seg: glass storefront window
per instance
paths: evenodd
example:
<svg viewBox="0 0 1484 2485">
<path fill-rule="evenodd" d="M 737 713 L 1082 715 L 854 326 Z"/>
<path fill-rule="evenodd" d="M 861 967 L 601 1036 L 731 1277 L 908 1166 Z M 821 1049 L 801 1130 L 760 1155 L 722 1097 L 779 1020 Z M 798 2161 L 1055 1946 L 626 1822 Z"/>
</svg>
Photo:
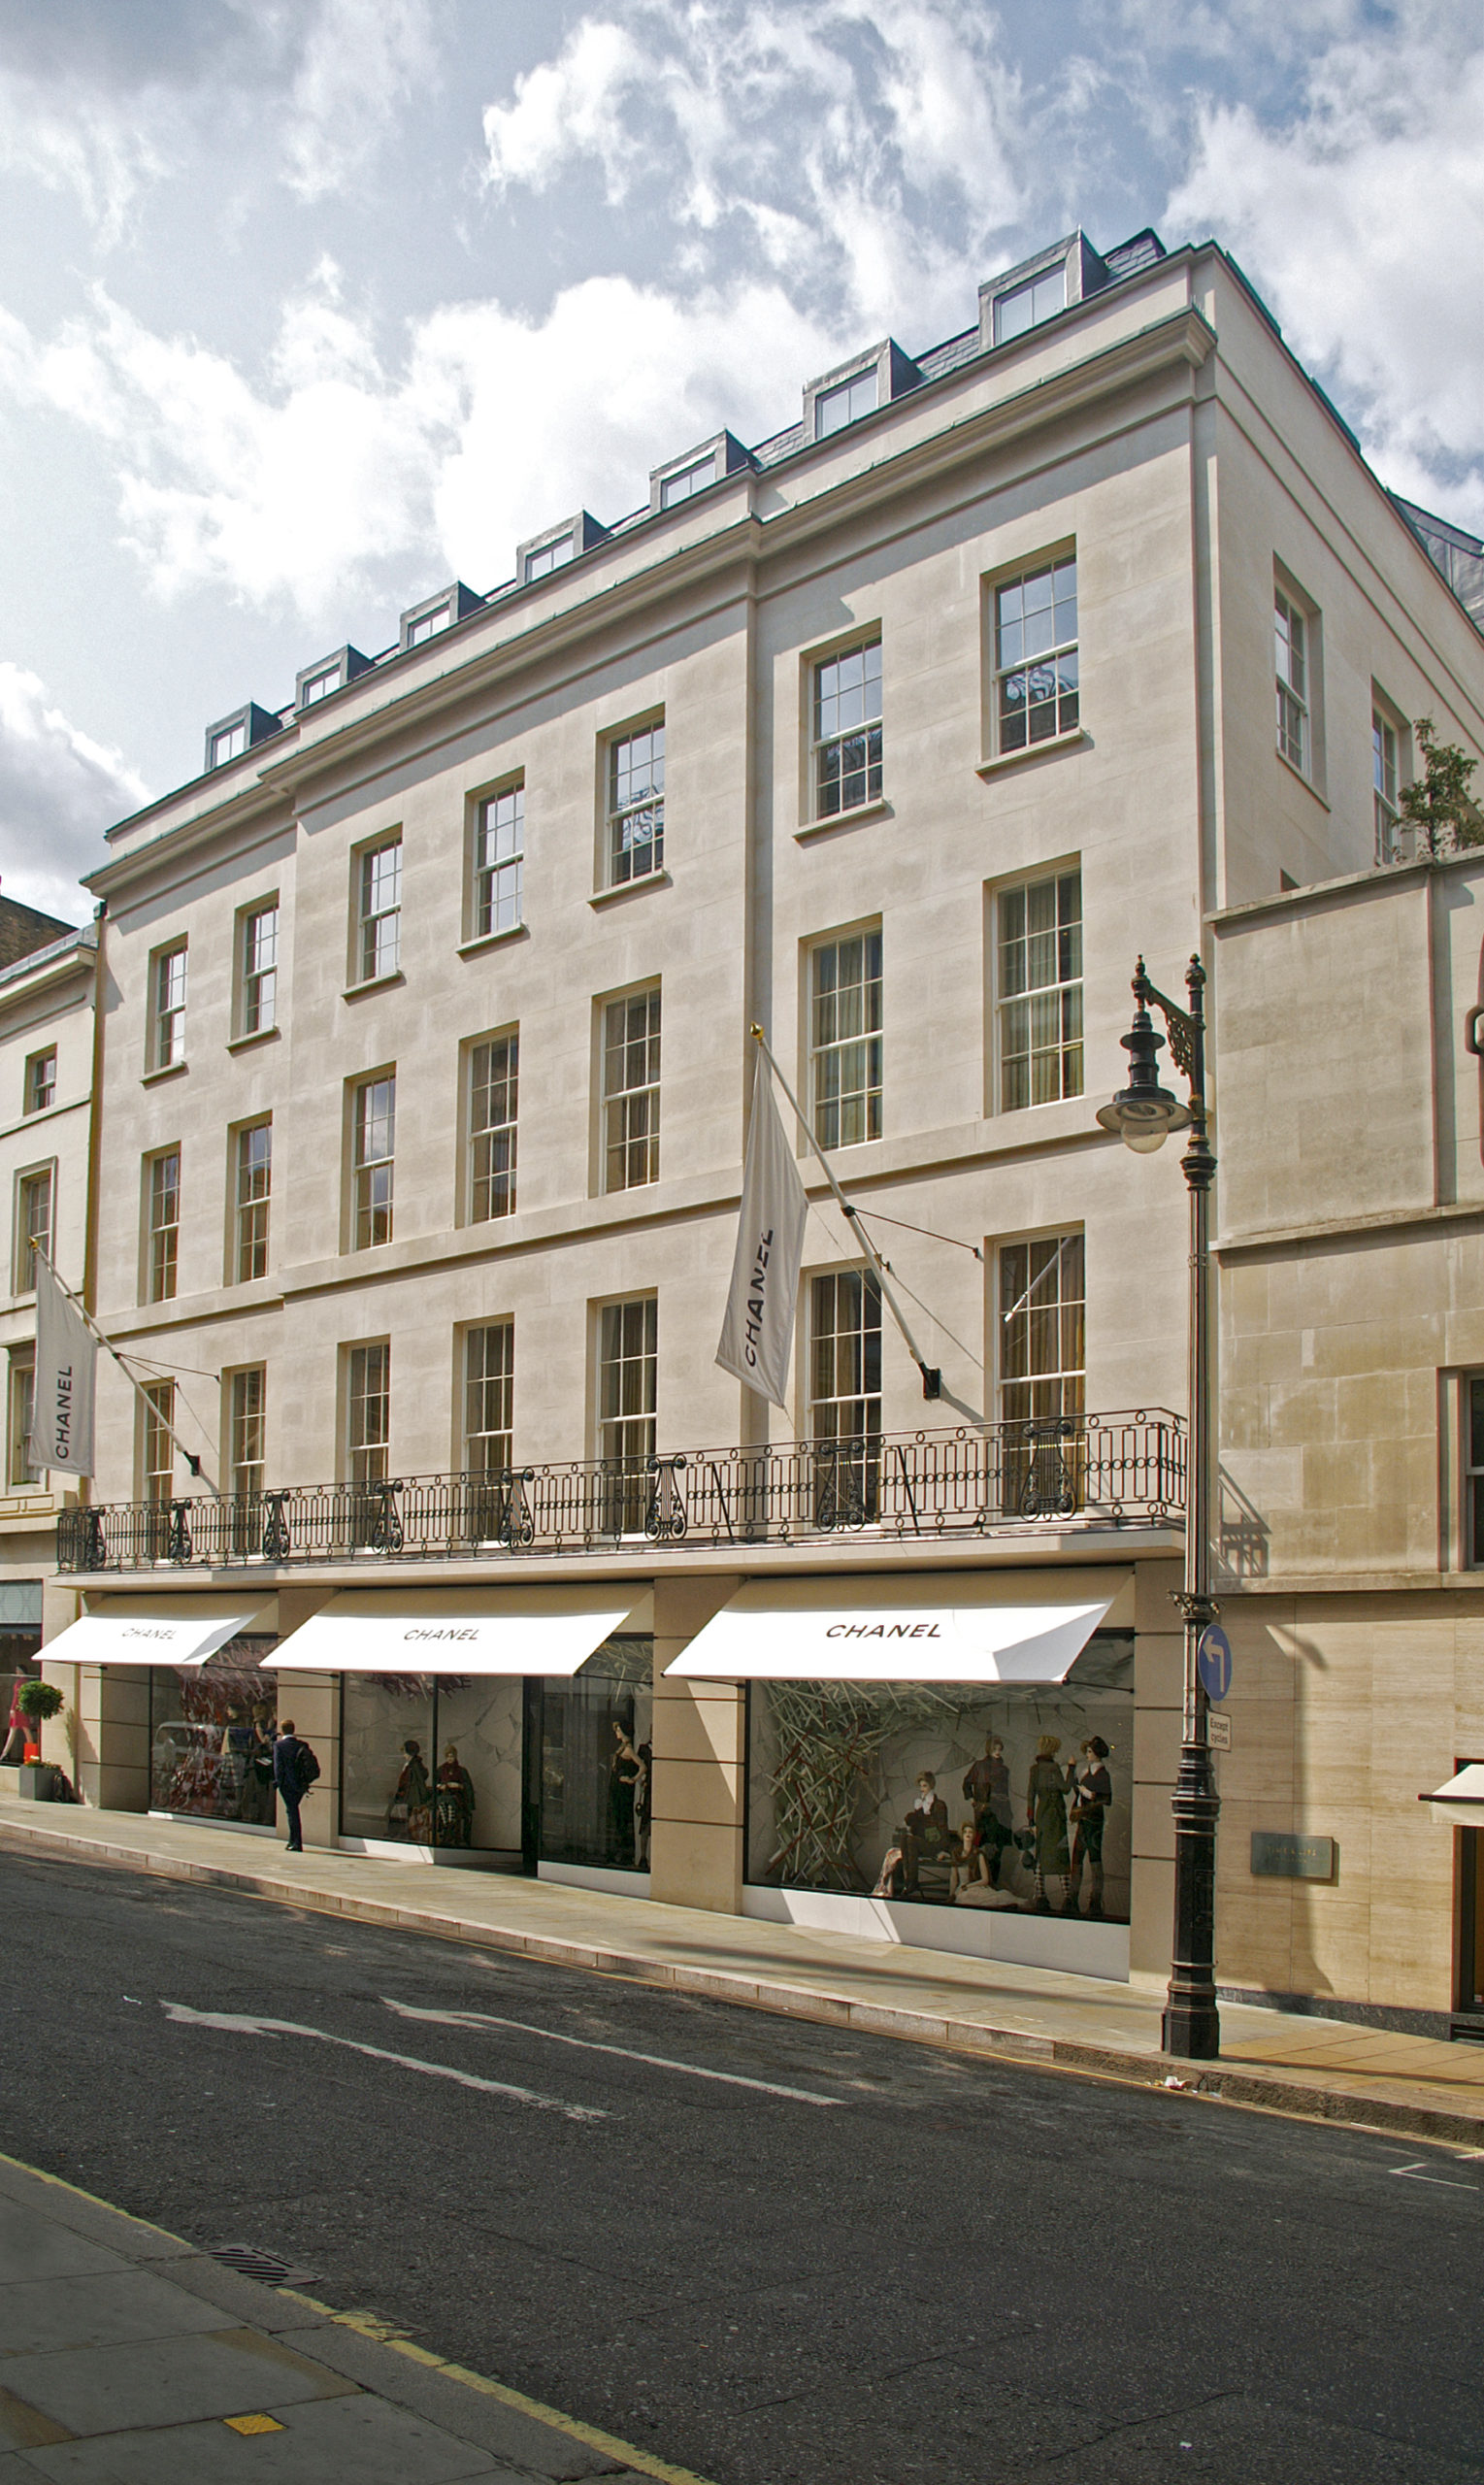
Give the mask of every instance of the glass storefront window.
<svg viewBox="0 0 1484 2485">
<path fill-rule="evenodd" d="M 533 1688 L 533 1745 L 539 1753 L 540 1825 L 537 1849 L 541 1861 L 647 1872 L 649 1860 L 653 1643 L 648 1634 L 610 1638 L 573 1677 L 548 1677 Z"/>
<path fill-rule="evenodd" d="M 39 1747 L 39 1739 L 18 1708 L 18 1696 L 23 1682 L 40 1676 L 40 1632 L 16 1633 L 0 1632 L 0 1699 L 5 1704 L 0 1718 L 0 1765 L 20 1765 L 28 1748 Z"/>
<path fill-rule="evenodd" d="M 150 1809 L 271 1829 L 276 1823 L 276 1800 L 272 1770 L 273 1739 L 277 1713 L 278 1675 L 264 1664 L 278 1644 L 275 1636 L 245 1635 L 233 1640 L 202 1666 L 149 1668 Z"/>
<path fill-rule="evenodd" d="M 518 1677 L 349 1674 L 343 1675 L 341 1835 L 424 1847 L 463 1848 L 513 1854 L 520 1850 L 522 1687 Z"/>
<path fill-rule="evenodd" d="M 1084 1915 L 1128 1923 L 1134 1706 L 1132 1636 L 1096 1635 L 1060 1686 L 754 1681 L 749 1693 L 747 1877 L 756 1883 L 877 1896 L 963 1907 Z"/>
</svg>

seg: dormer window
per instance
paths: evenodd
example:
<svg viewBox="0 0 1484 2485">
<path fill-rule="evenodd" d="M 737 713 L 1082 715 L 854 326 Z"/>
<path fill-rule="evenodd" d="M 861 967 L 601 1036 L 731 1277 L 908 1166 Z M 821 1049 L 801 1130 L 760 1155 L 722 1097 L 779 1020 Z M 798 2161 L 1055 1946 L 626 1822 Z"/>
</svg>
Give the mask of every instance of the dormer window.
<svg viewBox="0 0 1484 2485">
<path fill-rule="evenodd" d="M 986 350 L 1006 344 L 1103 291 L 1113 279 L 1109 261 L 1098 253 L 1078 229 L 1015 266 L 1002 271 L 979 287 L 980 348 Z M 1136 268 L 1164 253 L 1153 232 L 1137 236 L 1127 248 Z"/>
<path fill-rule="evenodd" d="M 425 644 L 480 609 L 484 600 L 461 581 L 456 580 L 401 613 L 399 623 L 399 650 L 404 652 Z M 352 662 L 355 651 L 347 648 L 342 652 L 346 664 L 346 679 L 352 679 L 366 661 Z M 325 668 L 318 663 L 311 669 L 316 675 Z"/>
<path fill-rule="evenodd" d="M 660 486 L 660 507 L 666 509 L 682 504 L 697 493 L 710 486 L 716 480 L 716 459 L 714 453 L 663 478 Z"/>
<path fill-rule="evenodd" d="M 649 471 L 649 504 L 652 514 L 682 505 L 718 482 L 751 467 L 752 461 L 748 450 L 729 431 L 723 430 Z"/>
<path fill-rule="evenodd" d="M 524 582 L 528 583 L 546 576 L 572 561 L 575 551 L 574 537 L 569 533 L 546 542 L 524 555 Z"/>
<path fill-rule="evenodd" d="M 1065 264 L 1059 264 L 998 297 L 994 306 L 994 341 L 997 346 L 1009 341 L 1062 312 L 1067 306 Z"/>
<path fill-rule="evenodd" d="M 609 530 L 584 509 L 516 544 L 516 578 L 521 587 L 547 578 L 606 541 Z"/>
<path fill-rule="evenodd" d="M 227 765 L 282 730 L 281 717 L 249 701 L 240 708 L 209 723 L 205 737 L 205 768 L 209 771 Z"/>
<path fill-rule="evenodd" d="M 332 653 L 300 670 L 296 676 L 295 712 L 300 714 L 341 689 L 371 669 L 371 660 L 355 647 L 347 644 Z"/>
<path fill-rule="evenodd" d="M 815 440 L 822 440 L 874 411 L 878 400 L 877 369 L 874 366 L 820 393 L 814 403 Z"/>
</svg>

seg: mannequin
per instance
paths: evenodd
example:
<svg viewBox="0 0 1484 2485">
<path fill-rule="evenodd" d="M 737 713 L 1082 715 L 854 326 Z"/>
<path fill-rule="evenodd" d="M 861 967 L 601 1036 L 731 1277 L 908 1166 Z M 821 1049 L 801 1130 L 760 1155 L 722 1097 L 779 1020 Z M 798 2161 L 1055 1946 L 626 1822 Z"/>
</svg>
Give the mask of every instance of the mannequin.
<svg viewBox="0 0 1484 2485">
<path fill-rule="evenodd" d="M 432 1826 L 432 1789 L 428 1771 L 417 1740 L 410 1739 L 403 1745 L 404 1763 L 388 1806 L 386 1827 L 390 1838 L 420 1844 L 429 1842 Z"/>
<path fill-rule="evenodd" d="M 626 1868 L 632 1866 L 637 1852 L 635 1843 L 639 1799 L 645 1772 L 627 1727 L 618 1718 L 612 1721 L 614 1746 L 610 1765 L 610 1816 L 611 1862 Z"/>
<path fill-rule="evenodd" d="M 1027 1781 L 1027 1822 L 1034 1840 L 1032 1852 L 1035 1877 L 1034 1912 L 1051 1913 L 1045 1886 L 1048 1873 L 1062 1878 L 1065 1887 L 1072 1869 L 1068 1843 L 1067 1796 L 1071 1767 L 1064 1773 L 1058 1759 L 1062 1743 L 1059 1737 L 1047 1734 L 1039 1739 Z"/>
<path fill-rule="evenodd" d="M 472 1845 L 473 1822 L 477 1800 L 472 1776 L 459 1761 L 457 1747 L 451 1742 L 445 1746 L 435 1783 L 435 1841 L 442 1846 L 468 1847 Z"/>
<path fill-rule="evenodd" d="M 1112 1747 L 1101 1737 L 1093 1735 L 1081 1746 L 1084 1767 L 1074 1773 L 1071 1817 L 1074 1832 L 1066 1910 L 1076 1913 L 1084 1864 L 1089 1875 L 1088 1917 L 1101 1918 L 1104 1913 L 1104 1887 L 1103 1841 L 1105 1823 L 1112 1797 L 1112 1781 L 1106 1766 Z"/>
</svg>

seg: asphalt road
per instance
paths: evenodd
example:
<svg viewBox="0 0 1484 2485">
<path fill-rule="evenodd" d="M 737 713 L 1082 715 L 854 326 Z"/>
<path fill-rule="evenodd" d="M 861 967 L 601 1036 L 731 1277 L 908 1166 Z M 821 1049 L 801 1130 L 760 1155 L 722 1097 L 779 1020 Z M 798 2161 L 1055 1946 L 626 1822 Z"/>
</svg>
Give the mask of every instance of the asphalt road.
<svg viewBox="0 0 1484 2485">
<path fill-rule="evenodd" d="M 1484 2485 L 1484 2394 L 1480 2385 L 1484 2163 L 1450 2152 L 1063 2075 L 980 2064 L 407 1935 L 380 1932 L 105 1867 L 41 1859 L 0 1842 L 0 2148 L 202 2243 L 249 2242 L 317 2274 L 316 2295 L 388 2315 L 427 2345 L 727 2485 Z"/>
</svg>

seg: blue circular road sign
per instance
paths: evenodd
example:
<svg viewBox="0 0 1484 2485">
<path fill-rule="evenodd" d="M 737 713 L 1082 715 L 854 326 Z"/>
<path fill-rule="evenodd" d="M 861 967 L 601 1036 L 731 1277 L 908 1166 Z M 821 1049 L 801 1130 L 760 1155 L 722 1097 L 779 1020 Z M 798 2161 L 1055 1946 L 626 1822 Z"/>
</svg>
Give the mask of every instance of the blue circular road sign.
<svg viewBox="0 0 1484 2485">
<path fill-rule="evenodd" d="M 1200 1680 L 1210 1701 L 1219 1703 L 1225 1700 L 1230 1690 L 1233 1671 L 1232 1649 L 1227 1634 L 1219 1625 L 1211 1624 L 1203 1632 L 1198 1645 L 1197 1662 Z"/>
</svg>

